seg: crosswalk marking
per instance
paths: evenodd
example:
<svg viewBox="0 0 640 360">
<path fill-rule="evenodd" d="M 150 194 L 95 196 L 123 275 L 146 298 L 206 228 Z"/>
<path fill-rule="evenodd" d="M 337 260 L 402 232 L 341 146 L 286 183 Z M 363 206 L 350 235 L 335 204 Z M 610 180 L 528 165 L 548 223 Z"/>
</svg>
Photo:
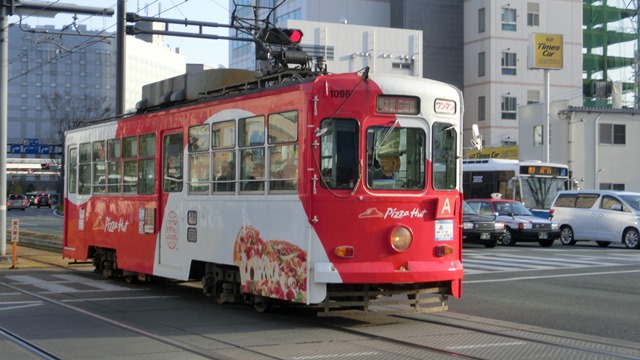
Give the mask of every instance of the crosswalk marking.
<svg viewBox="0 0 640 360">
<path fill-rule="evenodd" d="M 31 286 L 44 291 L 43 293 L 71 293 L 90 292 L 113 291 L 131 291 L 132 289 L 104 281 L 93 280 L 83 277 L 71 274 L 55 274 L 47 276 L 42 276 L 38 277 L 29 275 L 7 275 L 5 277 L 17 285 L 24 285 Z"/>
<path fill-rule="evenodd" d="M 463 254 L 463 264 L 466 275 L 506 272 L 576 268 L 606 267 L 609 266 L 621 266 L 635 264 L 640 264 L 640 254 L 635 253 L 623 254 L 614 254 L 603 256 L 599 256 L 579 254 L 572 254 L 553 252 L 542 253 L 538 256 L 520 255 L 511 253 L 465 250 Z"/>
</svg>

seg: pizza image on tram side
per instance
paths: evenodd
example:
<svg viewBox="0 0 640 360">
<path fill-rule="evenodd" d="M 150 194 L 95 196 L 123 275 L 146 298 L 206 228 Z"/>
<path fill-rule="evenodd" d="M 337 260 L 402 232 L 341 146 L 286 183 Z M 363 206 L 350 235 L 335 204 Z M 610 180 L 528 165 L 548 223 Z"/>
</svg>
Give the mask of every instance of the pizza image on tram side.
<svg viewBox="0 0 640 360">
<path fill-rule="evenodd" d="M 307 254 L 303 249 L 296 245 L 286 241 L 276 240 L 263 241 L 258 230 L 250 226 L 243 226 L 238 233 L 234 246 L 234 264 L 240 268 L 241 288 L 242 292 L 294 302 L 306 302 L 307 265 Z"/>
</svg>

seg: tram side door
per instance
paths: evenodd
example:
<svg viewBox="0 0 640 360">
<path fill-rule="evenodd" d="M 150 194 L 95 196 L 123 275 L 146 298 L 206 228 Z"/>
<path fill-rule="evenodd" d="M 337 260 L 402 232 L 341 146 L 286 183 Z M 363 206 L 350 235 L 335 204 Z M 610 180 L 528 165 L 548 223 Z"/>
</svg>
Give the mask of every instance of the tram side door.
<svg viewBox="0 0 640 360">
<path fill-rule="evenodd" d="M 181 129 L 163 131 L 162 136 L 160 194 L 160 218 L 162 221 L 160 230 L 159 253 L 159 263 L 163 265 L 175 266 L 179 265 L 180 253 L 181 242 L 185 241 L 181 236 L 184 231 L 181 221 L 183 214 L 181 214 L 181 205 L 182 198 L 181 194 L 184 186 L 184 137 Z"/>
</svg>

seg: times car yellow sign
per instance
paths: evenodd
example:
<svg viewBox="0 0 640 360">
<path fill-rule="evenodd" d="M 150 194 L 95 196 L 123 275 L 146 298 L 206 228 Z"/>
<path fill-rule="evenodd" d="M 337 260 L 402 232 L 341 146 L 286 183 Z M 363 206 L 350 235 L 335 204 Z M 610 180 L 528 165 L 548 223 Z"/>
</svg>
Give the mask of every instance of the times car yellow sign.
<svg viewBox="0 0 640 360">
<path fill-rule="evenodd" d="M 563 35 L 555 34 L 545 34 L 535 33 L 530 35 L 529 44 L 529 69 L 563 69 Z"/>
</svg>

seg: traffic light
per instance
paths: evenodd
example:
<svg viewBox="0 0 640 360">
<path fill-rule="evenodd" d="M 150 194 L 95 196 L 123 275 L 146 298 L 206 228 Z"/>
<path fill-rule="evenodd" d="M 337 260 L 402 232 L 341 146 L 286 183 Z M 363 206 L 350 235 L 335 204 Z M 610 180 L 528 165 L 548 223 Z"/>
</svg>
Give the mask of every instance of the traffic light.
<svg viewBox="0 0 640 360">
<path fill-rule="evenodd" d="M 41 164 L 41 169 L 44 170 L 49 170 L 50 168 L 50 164 L 46 163 L 48 164 Z"/>
<path fill-rule="evenodd" d="M 271 28 L 261 37 L 264 42 L 268 44 L 283 45 L 294 45 L 299 44 L 303 36 L 303 32 L 298 29 L 289 29 Z"/>
</svg>

